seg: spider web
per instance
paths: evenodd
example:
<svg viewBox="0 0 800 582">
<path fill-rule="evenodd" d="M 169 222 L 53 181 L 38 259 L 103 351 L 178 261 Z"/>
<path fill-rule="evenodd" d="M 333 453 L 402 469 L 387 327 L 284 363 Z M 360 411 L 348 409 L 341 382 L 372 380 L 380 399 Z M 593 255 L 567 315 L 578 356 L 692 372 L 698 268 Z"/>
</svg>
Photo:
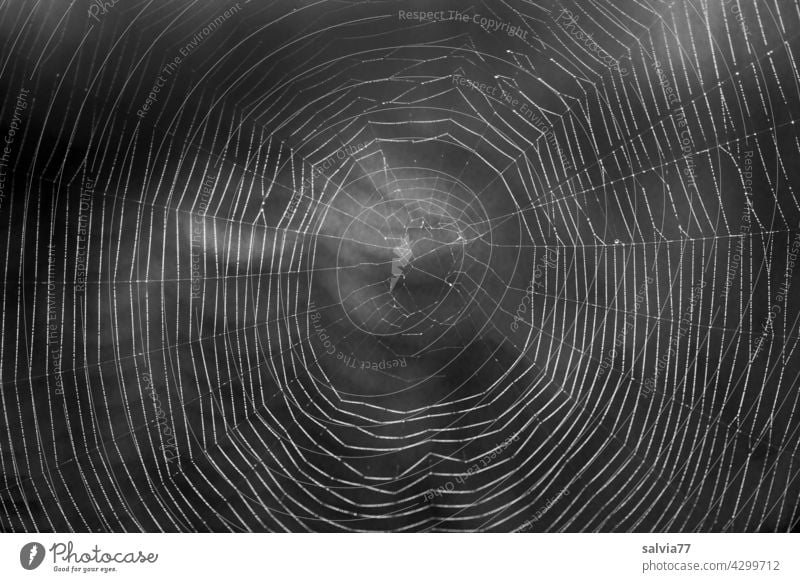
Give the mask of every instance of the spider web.
<svg viewBox="0 0 800 582">
<path fill-rule="evenodd" d="M 3 132 L 18 118 L 0 217 L 6 225 L 0 334 L 0 529 L 18 531 L 790 531 L 798 521 L 798 304 L 791 294 L 800 237 L 800 206 L 794 192 L 800 90 L 796 58 L 800 6 L 787 1 L 537 3 L 524 1 L 431 7 L 468 14 L 467 21 L 403 19 L 395 2 L 241 3 L 169 2 L 114 6 L 96 19 L 55 3 L 3 7 Z M 479 24 L 482 18 L 521 27 L 518 37 Z M 31 90 L 26 108 L 17 107 L 22 86 Z"/>
</svg>

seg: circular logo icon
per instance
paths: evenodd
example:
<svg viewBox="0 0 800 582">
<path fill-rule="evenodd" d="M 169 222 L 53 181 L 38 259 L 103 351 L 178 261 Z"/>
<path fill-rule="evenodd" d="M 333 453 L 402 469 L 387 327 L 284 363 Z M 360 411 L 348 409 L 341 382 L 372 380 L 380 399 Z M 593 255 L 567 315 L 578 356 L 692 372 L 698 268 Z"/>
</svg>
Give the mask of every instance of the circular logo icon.
<svg viewBox="0 0 800 582">
<path fill-rule="evenodd" d="M 20 562 L 23 568 L 27 570 L 32 570 L 40 566 L 44 559 L 46 554 L 44 546 L 42 544 L 35 542 L 30 542 L 23 546 L 20 553 Z"/>
</svg>

